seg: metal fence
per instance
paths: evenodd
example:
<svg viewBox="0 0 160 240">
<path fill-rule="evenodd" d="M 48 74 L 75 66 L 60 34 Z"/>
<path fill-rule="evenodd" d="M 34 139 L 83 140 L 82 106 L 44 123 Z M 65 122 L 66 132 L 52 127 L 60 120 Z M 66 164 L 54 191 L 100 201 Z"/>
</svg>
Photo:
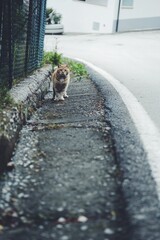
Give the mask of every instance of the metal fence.
<svg viewBox="0 0 160 240">
<path fill-rule="evenodd" d="M 0 0 L 0 82 L 11 88 L 13 84 L 13 80 L 25 76 L 29 73 L 36 69 L 40 66 L 43 54 L 43 47 L 45 28 L 46 6 L 46 0 Z"/>
</svg>

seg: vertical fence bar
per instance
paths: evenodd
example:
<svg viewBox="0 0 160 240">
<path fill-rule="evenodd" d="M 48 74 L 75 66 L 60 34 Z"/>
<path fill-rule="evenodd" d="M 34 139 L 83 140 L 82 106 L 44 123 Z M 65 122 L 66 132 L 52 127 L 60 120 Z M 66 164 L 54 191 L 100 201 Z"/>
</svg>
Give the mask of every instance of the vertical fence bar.
<svg viewBox="0 0 160 240">
<path fill-rule="evenodd" d="M 41 6 L 40 17 L 39 32 L 39 45 L 38 50 L 39 48 L 38 57 L 38 66 L 40 66 L 41 60 L 42 62 L 43 52 L 44 38 L 45 32 L 45 28 L 46 12 L 46 0 L 42 0 L 44 1 L 41 1 Z"/>
<path fill-rule="evenodd" d="M 29 8 L 28 17 L 27 32 L 26 48 L 25 59 L 25 75 L 27 75 L 28 71 L 29 54 L 29 49 L 31 37 L 32 20 L 32 18 L 33 4 L 33 0 L 29 0 Z"/>
<path fill-rule="evenodd" d="M 3 17 L 2 19 L 3 13 L 3 1 L 4 0 L 0 1 L 0 84 L 2 80 L 1 74 L 2 62 L 2 52 L 1 54 L 2 46 L 2 24 L 3 20 L 2 22 Z"/>
<path fill-rule="evenodd" d="M 5 1 L 3 0 L 2 3 L 2 17 L 1 40 L 1 70 L 0 68 L 2 82 L 3 84 L 4 85 L 8 87 L 9 71 L 9 44 L 8 40 L 9 30 L 9 21 L 8 17 L 9 13 L 9 0 Z"/>
<path fill-rule="evenodd" d="M 12 0 L 8 0 L 8 7 L 9 17 L 8 15 L 9 20 L 8 25 L 8 39 L 9 37 L 8 41 L 9 57 L 9 68 L 8 83 L 9 88 L 13 87 L 12 86 L 13 78 L 13 50 L 12 52 L 13 47 L 12 34 Z"/>
<path fill-rule="evenodd" d="M 1 41 L 1 37 L 2 23 L 2 14 L 3 4 L 3 0 L 1 0 L 0 3 L 0 39 Z"/>
</svg>

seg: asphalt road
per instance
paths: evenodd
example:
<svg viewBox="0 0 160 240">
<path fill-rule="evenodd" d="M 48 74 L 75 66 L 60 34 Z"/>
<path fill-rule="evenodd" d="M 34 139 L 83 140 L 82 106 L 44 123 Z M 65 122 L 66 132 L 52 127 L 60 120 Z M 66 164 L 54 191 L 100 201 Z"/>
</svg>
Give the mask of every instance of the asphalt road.
<svg viewBox="0 0 160 240">
<path fill-rule="evenodd" d="M 103 94 L 112 102 L 107 103 L 112 105 L 111 111 L 117 111 L 120 117 L 121 113 L 121 105 L 118 110 L 115 105 L 117 103 L 114 97 L 110 100 L 109 95 L 114 91 L 108 92 L 107 86 L 109 82 L 118 93 L 122 101 L 125 105 L 127 109 L 126 113 L 123 117 L 125 124 L 129 126 L 128 116 L 130 116 L 137 130 L 137 136 L 141 138 L 141 143 L 146 153 L 147 158 L 146 159 L 149 163 L 150 169 L 155 182 L 158 196 L 160 201 L 160 165 L 159 161 L 160 157 L 160 113 L 159 109 L 160 97 L 160 54 L 160 30 L 155 31 L 133 32 L 106 35 L 87 34 L 81 35 L 45 36 L 45 50 L 50 51 L 54 49 L 57 41 L 58 51 L 72 58 L 77 58 L 84 62 L 88 66 L 97 73 L 104 77 L 103 88 L 107 90 Z M 117 131 L 123 128 L 123 121 L 116 120 L 120 122 Z M 117 147 L 123 139 L 121 139 L 116 143 Z M 110 121 L 113 127 L 114 116 Z M 133 156 L 136 156 L 136 150 L 132 152 Z M 124 137 L 126 133 L 121 133 Z"/>
<path fill-rule="evenodd" d="M 146 31 L 144 32 L 134 32 L 106 35 L 87 34 L 83 35 L 64 35 L 60 36 L 50 35 L 46 35 L 45 40 L 45 50 L 50 51 L 54 49 L 55 45 L 55 37 L 58 38 L 58 50 L 64 54 L 73 57 L 84 59 L 92 63 L 111 74 L 113 76 L 129 89 L 141 104 L 154 122 L 156 126 L 160 129 L 160 113 L 159 109 L 160 99 L 160 38 L 160 31 Z"/>
</svg>

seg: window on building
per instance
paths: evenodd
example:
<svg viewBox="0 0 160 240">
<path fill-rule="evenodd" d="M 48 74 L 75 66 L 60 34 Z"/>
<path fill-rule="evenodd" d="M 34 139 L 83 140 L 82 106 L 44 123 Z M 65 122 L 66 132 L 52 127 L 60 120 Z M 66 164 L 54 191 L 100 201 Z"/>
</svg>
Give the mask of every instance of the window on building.
<svg viewBox="0 0 160 240">
<path fill-rule="evenodd" d="M 134 0 L 122 0 L 122 7 L 131 8 L 133 7 L 133 4 Z"/>
<path fill-rule="evenodd" d="M 87 3 L 90 4 L 98 5 L 103 6 L 107 6 L 108 0 L 73 0 L 76 1 L 82 1 Z"/>
</svg>

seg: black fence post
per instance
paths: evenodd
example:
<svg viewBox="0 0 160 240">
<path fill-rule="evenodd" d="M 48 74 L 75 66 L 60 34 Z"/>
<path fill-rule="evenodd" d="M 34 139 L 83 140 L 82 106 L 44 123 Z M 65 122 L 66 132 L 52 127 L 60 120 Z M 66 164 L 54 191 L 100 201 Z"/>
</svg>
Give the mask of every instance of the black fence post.
<svg viewBox="0 0 160 240">
<path fill-rule="evenodd" d="M 0 1 L 0 85 L 2 80 L 1 76 L 2 62 L 2 51 L 1 53 L 2 47 L 2 24 L 3 20 L 2 22 L 3 10 L 3 1 Z"/>
<path fill-rule="evenodd" d="M 29 51 L 31 38 L 32 24 L 32 20 L 33 4 L 33 0 L 29 0 L 29 9 L 28 18 L 27 31 L 27 35 L 26 46 L 25 61 L 25 75 L 27 75 L 28 71 L 28 67 L 29 55 Z"/>
<path fill-rule="evenodd" d="M 39 29 L 39 41 L 38 50 L 39 48 L 38 55 L 38 66 L 40 66 L 41 60 L 42 62 L 43 52 L 44 38 L 45 32 L 45 28 L 46 12 L 46 0 L 42 0 L 44 1 L 41 1 L 40 18 Z"/>
<path fill-rule="evenodd" d="M 9 72 L 8 85 L 10 89 L 12 87 L 13 79 L 13 43 L 12 28 L 13 30 L 12 25 L 12 0 L 8 0 L 8 7 L 9 17 L 8 15 L 9 19 L 8 29 L 9 33 L 8 36 L 9 40 L 8 38 L 9 55 Z"/>
</svg>

